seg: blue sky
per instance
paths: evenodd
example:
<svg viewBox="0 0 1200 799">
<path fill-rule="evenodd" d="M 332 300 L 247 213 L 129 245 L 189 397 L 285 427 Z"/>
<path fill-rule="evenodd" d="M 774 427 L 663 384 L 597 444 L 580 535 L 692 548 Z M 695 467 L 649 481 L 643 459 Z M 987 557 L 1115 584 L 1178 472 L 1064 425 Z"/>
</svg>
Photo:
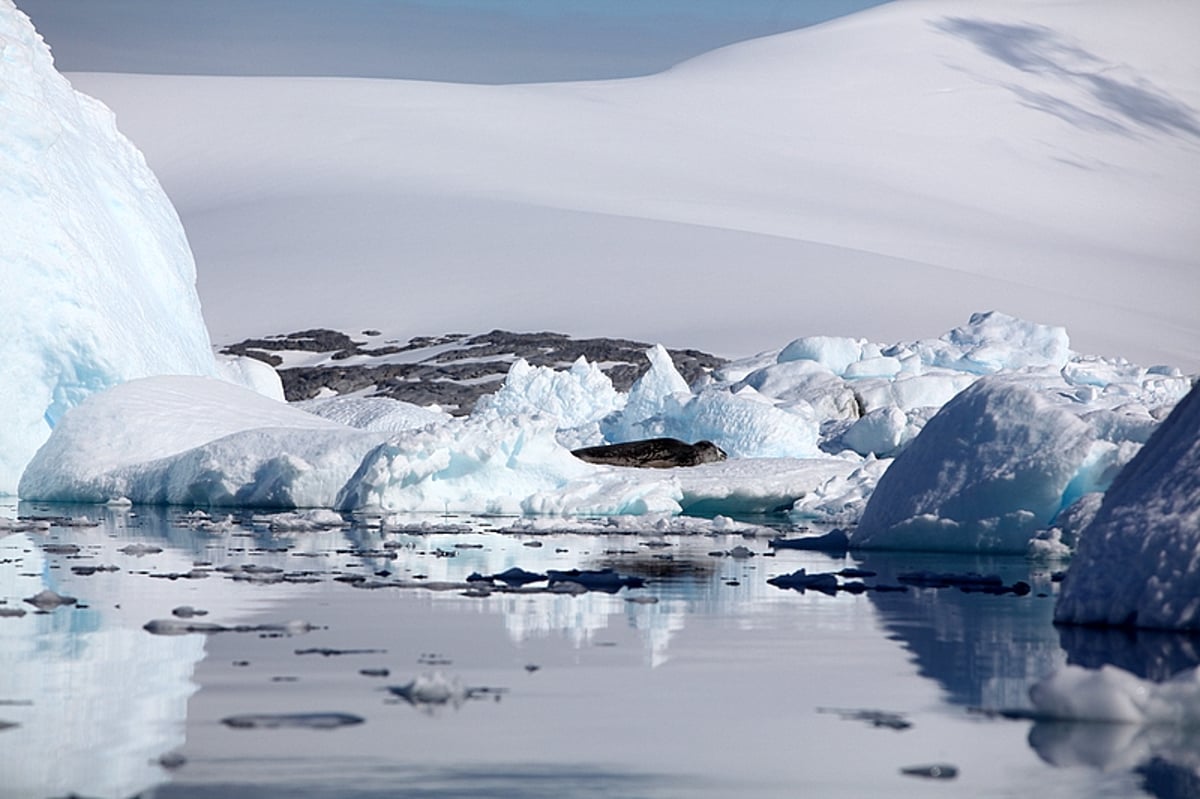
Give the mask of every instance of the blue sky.
<svg viewBox="0 0 1200 799">
<path fill-rule="evenodd" d="M 324 75 L 410 78 L 490 83 L 632 76 L 660 71 L 681 60 L 732 42 L 798 28 L 882 3 L 878 0 L 423 0 L 16 0 L 51 46 L 60 70 L 195 74 Z"/>
</svg>

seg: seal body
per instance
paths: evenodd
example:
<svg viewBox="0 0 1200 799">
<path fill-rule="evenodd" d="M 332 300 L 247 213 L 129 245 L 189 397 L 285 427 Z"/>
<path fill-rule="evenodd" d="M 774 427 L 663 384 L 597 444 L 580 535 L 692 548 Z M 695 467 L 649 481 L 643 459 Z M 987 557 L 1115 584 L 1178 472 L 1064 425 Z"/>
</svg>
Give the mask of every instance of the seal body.
<svg viewBox="0 0 1200 799">
<path fill-rule="evenodd" d="M 726 453 L 710 441 L 704 440 L 691 444 L 672 438 L 655 438 L 608 445 L 589 447 L 573 450 L 572 454 L 588 463 L 643 468 L 668 468 L 684 466 L 692 466 L 726 460 Z"/>
</svg>

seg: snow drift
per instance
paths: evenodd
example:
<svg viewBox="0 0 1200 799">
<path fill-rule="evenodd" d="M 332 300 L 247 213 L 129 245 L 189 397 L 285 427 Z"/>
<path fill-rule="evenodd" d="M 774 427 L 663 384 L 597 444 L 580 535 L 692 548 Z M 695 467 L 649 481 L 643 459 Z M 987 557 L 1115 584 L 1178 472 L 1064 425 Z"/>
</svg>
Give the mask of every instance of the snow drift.
<svg viewBox="0 0 1200 799">
<path fill-rule="evenodd" d="M 1200 386 L 1192 390 L 1155 432 L 1142 450 L 1129 462 L 1114 481 L 1092 523 L 1085 530 L 1056 605 L 1055 621 L 1066 623 L 1114 625 L 1200 631 Z"/>
<path fill-rule="evenodd" d="M 0 495 L 14 492 L 23 467 L 67 411 L 92 393 L 131 378 L 162 373 L 216 374 L 216 369 L 195 286 L 195 265 L 178 216 L 138 150 L 116 129 L 112 113 L 103 104 L 75 91 L 55 69 L 48 49 L 12 0 L 0 0 L 0 215 L 0 315 L 5 327 L 0 343 L 5 382 L 0 401 Z"/>
</svg>

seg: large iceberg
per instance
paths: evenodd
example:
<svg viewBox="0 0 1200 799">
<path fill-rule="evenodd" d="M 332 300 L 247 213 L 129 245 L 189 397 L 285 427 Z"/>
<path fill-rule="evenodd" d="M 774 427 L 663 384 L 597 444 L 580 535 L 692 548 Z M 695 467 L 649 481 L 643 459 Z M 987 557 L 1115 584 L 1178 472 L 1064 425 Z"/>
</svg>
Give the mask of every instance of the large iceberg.
<svg viewBox="0 0 1200 799">
<path fill-rule="evenodd" d="M 943 406 L 899 456 L 879 482 L 866 507 L 853 540 L 854 546 L 868 548 L 1011 552 L 1025 552 L 1034 536 L 1057 522 L 1059 537 L 1032 551 L 1064 555 L 1073 544 L 1074 534 L 1062 535 L 1081 511 L 1074 505 L 1106 490 L 1158 424 L 1155 415 L 1170 407 L 1189 385 L 1186 378 L 1110 362 L 1103 370 L 1091 359 L 1075 357 L 1060 370 L 1052 363 L 1036 369 L 1018 357 L 1020 368 L 980 379 Z"/>
<path fill-rule="evenodd" d="M 1035 531 L 1048 525 L 1062 507 L 1063 495 L 1089 452 L 1093 437 L 1090 426 L 1068 411 L 1057 407 L 1023 383 L 1003 378 L 987 378 L 976 383 L 945 405 L 882 477 L 870 499 L 852 541 L 855 546 L 865 548 L 1024 552 Z"/>
<path fill-rule="evenodd" d="M 1195 388 L 1184 398 L 1112 484 L 1091 524 L 1085 529 L 1055 609 L 1057 622 L 1200 631 L 1200 387 Z"/>
<path fill-rule="evenodd" d="M 27 18 L 8 0 L 0 0 L 0 215 L 0 268 L 4 281 L 0 304 L 5 330 L 0 339 L 0 363 L 4 363 L 4 388 L 0 396 L 0 494 L 15 492 L 22 469 L 66 412 L 88 395 L 132 378 L 160 373 L 215 374 L 217 370 L 195 287 L 195 266 L 179 217 L 139 152 L 116 128 L 112 113 L 101 103 L 75 91 L 54 68 L 50 52 Z"/>
</svg>

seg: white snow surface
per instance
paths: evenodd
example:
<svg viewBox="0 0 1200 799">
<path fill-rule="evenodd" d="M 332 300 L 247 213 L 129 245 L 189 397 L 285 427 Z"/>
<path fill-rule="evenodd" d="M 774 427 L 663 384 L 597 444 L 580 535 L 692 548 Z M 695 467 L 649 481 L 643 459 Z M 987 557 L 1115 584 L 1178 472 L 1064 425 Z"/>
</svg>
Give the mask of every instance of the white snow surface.
<svg viewBox="0 0 1200 799">
<path fill-rule="evenodd" d="M 333 396 L 294 403 L 294 407 L 324 418 L 358 429 L 383 432 L 402 432 L 444 423 L 449 419 L 449 414 L 386 397 Z"/>
<path fill-rule="evenodd" d="M 1067 623 L 1115 625 L 1200 631 L 1200 387 L 1192 389 L 1113 482 L 1090 525 L 1083 532 L 1076 556 L 1072 561 L 1055 610 L 1055 621 Z"/>
<path fill-rule="evenodd" d="M 722 48 L 654 76 L 624 80 L 490 86 L 396 80 L 71 74 L 73 82 L 116 108 L 122 127 L 147 154 L 186 225 L 200 271 L 198 285 L 213 338 L 220 342 L 319 326 L 348 330 L 371 326 L 399 338 L 463 329 L 558 329 L 577 335 L 620 335 L 737 356 L 804 336 L 851 336 L 886 342 L 935 335 L 982 306 L 1069 329 L 1080 351 L 1200 371 L 1200 238 L 1200 47 L 1200 4 L 1176 0 L 899 0 L 825 24 Z M 990 360 L 985 348 L 969 357 L 982 370 Z M 352 302 L 328 300 L 367 285 Z"/>
<path fill-rule="evenodd" d="M 26 17 L 8 0 L 0 0 L 0 315 L 5 329 L 0 338 L 0 361 L 3 370 L 0 403 L 0 494 L 14 494 L 22 469 L 66 411 L 89 394 L 128 379 L 162 373 L 217 374 L 195 287 L 195 264 L 178 216 L 139 151 L 117 130 L 112 114 L 104 105 L 76 91 L 54 68 L 49 51 Z"/>
</svg>

